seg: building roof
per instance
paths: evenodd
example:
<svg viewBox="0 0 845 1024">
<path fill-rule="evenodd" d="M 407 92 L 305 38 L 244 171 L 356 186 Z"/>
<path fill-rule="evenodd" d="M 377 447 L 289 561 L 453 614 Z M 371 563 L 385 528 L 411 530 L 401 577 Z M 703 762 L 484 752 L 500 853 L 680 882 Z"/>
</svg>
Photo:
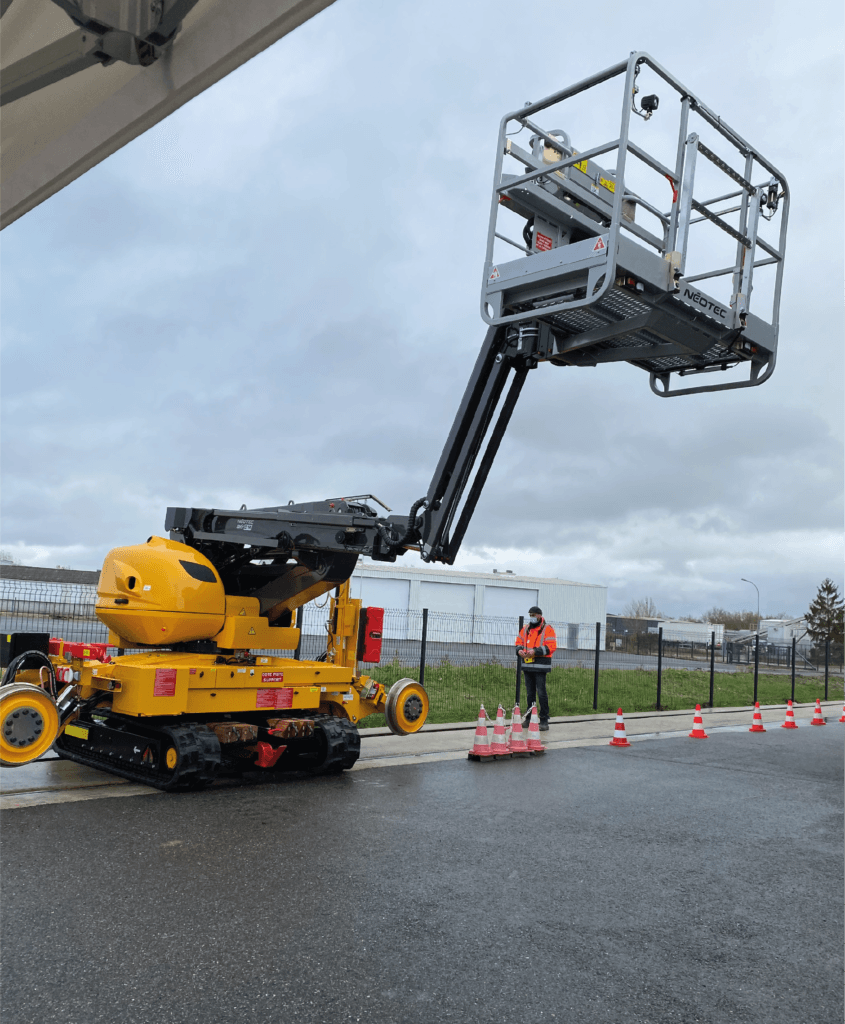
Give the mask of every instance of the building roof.
<svg viewBox="0 0 845 1024">
<path fill-rule="evenodd" d="M 99 584 L 100 571 L 92 571 L 36 567 L 2 564 L 0 568 L 0 578 L 17 580 L 77 584 Z"/>
<path fill-rule="evenodd" d="M 590 587 L 606 589 L 604 584 L 584 583 L 556 578 L 528 576 L 507 572 L 473 572 L 449 569 L 425 568 L 401 565 L 369 563 L 359 560 L 355 572 L 362 570 L 372 571 L 385 574 L 406 573 L 422 575 L 440 575 L 444 577 L 460 577 L 507 583 L 512 582 Z"/>
</svg>

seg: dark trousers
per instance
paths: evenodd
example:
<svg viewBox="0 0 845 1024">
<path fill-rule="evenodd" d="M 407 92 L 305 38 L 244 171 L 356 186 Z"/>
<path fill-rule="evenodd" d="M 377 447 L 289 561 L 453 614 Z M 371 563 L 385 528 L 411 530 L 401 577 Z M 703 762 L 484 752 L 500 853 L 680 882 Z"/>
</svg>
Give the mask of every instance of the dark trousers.
<svg viewBox="0 0 845 1024">
<path fill-rule="evenodd" d="M 538 705 L 540 721 L 547 722 L 549 718 L 549 703 L 547 691 L 547 673 L 524 667 L 523 671 L 526 693 L 526 709 L 529 709 L 536 699 Z"/>
</svg>

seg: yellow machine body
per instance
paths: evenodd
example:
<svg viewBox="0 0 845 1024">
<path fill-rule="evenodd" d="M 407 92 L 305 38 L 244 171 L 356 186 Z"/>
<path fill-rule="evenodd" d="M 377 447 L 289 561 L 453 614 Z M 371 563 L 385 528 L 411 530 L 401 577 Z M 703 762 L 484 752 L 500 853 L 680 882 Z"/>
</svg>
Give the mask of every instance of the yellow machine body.
<svg viewBox="0 0 845 1024">
<path fill-rule="evenodd" d="M 192 547 L 163 538 L 153 537 L 144 544 L 113 549 L 106 557 L 100 577 L 96 607 L 96 616 L 124 641 L 123 647 L 146 645 L 165 646 L 171 644 L 212 638 L 223 628 L 226 610 L 226 596 L 223 585 L 212 563 Z"/>
<path fill-rule="evenodd" d="M 20 668 L 17 684 L 0 688 L 0 716 L 9 740 L 0 745 L 0 766 L 29 764 L 53 744 L 65 758 L 164 788 L 208 784 L 222 765 L 271 769 L 285 753 L 318 771 L 353 767 L 361 748 L 356 726 L 371 714 L 384 713 L 389 727 L 398 734 L 416 733 L 425 723 L 430 703 L 423 687 L 413 679 L 398 680 L 390 690 L 358 670 L 358 636 L 361 625 L 361 600 L 351 599 L 348 579 L 338 587 L 330 606 L 325 660 L 305 661 L 275 654 L 297 648 L 301 634 L 297 628 L 271 625 L 257 598 L 226 595 L 222 581 L 210 561 L 191 547 L 158 537 L 142 545 L 116 549 L 107 556 L 98 590 L 97 615 L 110 629 L 109 645 L 118 648 L 118 656 L 100 661 L 103 649 L 58 641 L 49 657 L 52 667 Z"/>
<path fill-rule="evenodd" d="M 141 717 L 245 714 L 249 712 L 321 711 L 346 718 L 355 723 L 367 715 L 383 710 L 386 697 L 383 687 L 365 677 L 354 679 L 348 668 L 331 664 L 257 655 L 254 665 L 232 659 L 230 663 L 218 664 L 219 656 L 160 651 L 122 655 L 109 663 L 85 662 L 81 672 L 80 695 L 84 700 L 99 693 L 111 695 L 111 706 L 116 713 Z"/>
</svg>

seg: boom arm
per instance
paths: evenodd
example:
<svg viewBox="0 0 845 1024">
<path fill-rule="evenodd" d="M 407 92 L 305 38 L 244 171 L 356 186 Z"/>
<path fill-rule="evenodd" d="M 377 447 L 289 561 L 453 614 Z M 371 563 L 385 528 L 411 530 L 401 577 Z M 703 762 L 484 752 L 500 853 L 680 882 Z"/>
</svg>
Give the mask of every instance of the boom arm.
<svg viewBox="0 0 845 1024">
<path fill-rule="evenodd" d="M 541 334 L 536 328 L 489 328 L 425 498 L 416 502 L 407 517 L 381 515 L 366 502 L 370 495 L 249 510 L 168 508 L 165 526 L 172 539 L 194 546 L 216 566 L 227 593 L 259 598 L 261 614 L 273 622 L 349 579 L 360 555 L 391 562 L 409 550 L 419 551 L 424 560 L 453 564 L 528 372 L 545 353 L 539 347 Z"/>
</svg>

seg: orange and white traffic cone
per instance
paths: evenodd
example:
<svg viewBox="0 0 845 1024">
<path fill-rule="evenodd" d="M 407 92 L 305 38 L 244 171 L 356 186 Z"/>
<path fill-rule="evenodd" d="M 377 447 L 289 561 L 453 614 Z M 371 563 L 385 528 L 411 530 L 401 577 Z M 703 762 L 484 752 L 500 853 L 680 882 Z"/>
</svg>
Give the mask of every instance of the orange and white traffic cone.
<svg viewBox="0 0 845 1024">
<path fill-rule="evenodd" d="M 530 752 L 535 753 L 543 753 L 546 749 L 540 740 L 539 717 L 536 704 L 531 707 L 531 715 L 528 732 L 527 747 Z"/>
<path fill-rule="evenodd" d="M 755 706 L 752 725 L 749 730 L 751 732 L 762 733 L 767 732 L 763 725 L 759 702 L 755 702 Z"/>
<path fill-rule="evenodd" d="M 490 749 L 492 754 L 496 757 L 501 757 L 510 756 L 507 740 L 505 725 L 504 711 L 503 707 L 500 703 L 498 706 L 496 719 L 494 727 L 493 738 Z"/>
<path fill-rule="evenodd" d="M 480 708 L 475 735 L 474 744 L 471 750 L 468 754 L 468 758 L 472 760 L 492 760 L 492 753 L 489 742 L 487 726 L 487 713 L 482 703 Z"/>
<path fill-rule="evenodd" d="M 693 730 L 688 734 L 690 738 L 709 738 L 706 733 L 703 726 L 703 721 L 700 704 L 697 704 L 695 710 L 693 726 Z"/>
<path fill-rule="evenodd" d="M 810 724 L 814 726 L 821 726 L 826 724 L 823 718 L 819 699 L 816 699 L 813 717 Z"/>
<path fill-rule="evenodd" d="M 785 720 L 781 727 L 781 728 L 794 729 L 798 728 L 797 723 L 795 720 L 792 700 L 788 700 Z"/>
<path fill-rule="evenodd" d="M 509 749 L 512 754 L 518 756 L 528 756 L 530 752 L 524 738 L 522 726 L 522 718 L 520 709 L 518 704 L 513 707 L 508 745 Z"/>
<path fill-rule="evenodd" d="M 841 722 L 845 722 L 845 704 L 843 704 L 843 711 L 842 715 L 838 721 L 841 723 Z"/>
<path fill-rule="evenodd" d="M 631 745 L 626 736 L 625 728 L 622 709 L 618 708 L 613 738 L 608 745 L 619 747 L 630 747 Z"/>
</svg>

